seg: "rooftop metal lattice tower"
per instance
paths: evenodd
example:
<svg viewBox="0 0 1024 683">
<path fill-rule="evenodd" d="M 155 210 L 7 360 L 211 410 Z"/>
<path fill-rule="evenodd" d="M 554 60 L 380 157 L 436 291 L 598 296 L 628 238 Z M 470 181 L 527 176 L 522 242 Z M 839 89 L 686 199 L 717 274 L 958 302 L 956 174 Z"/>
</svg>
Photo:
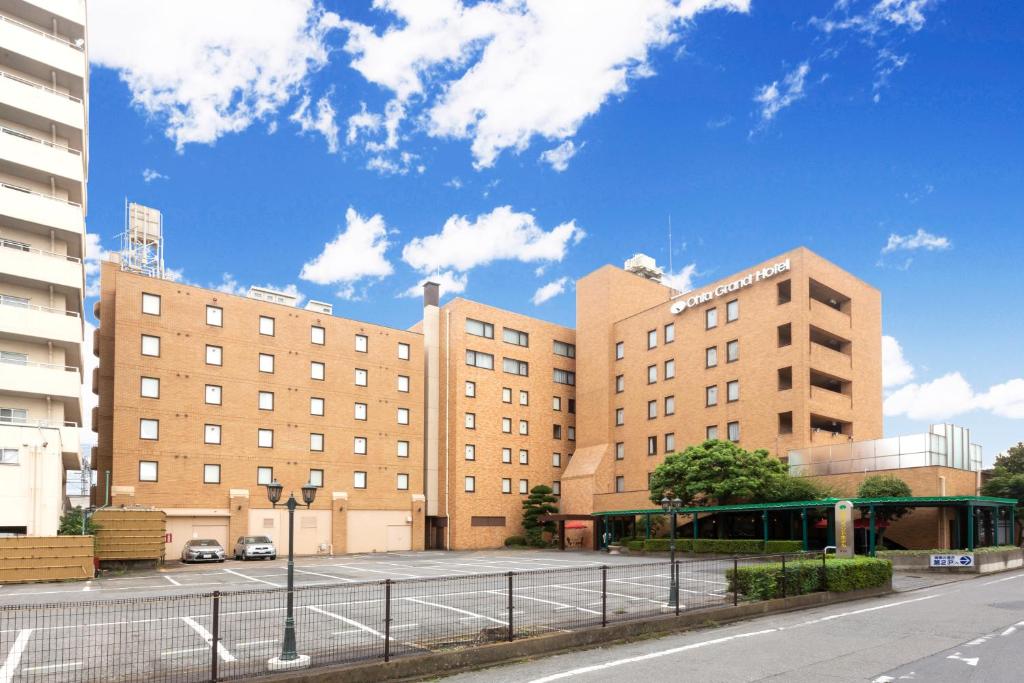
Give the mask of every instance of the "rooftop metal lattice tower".
<svg viewBox="0 0 1024 683">
<path fill-rule="evenodd" d="M 122 270 L 138 273 L 157 278 L 164 278 L 163 228 L 162 215 L 159 210 L 125 200 L 125 229 L 121 236 L 120 266 Z"/>
</svg>

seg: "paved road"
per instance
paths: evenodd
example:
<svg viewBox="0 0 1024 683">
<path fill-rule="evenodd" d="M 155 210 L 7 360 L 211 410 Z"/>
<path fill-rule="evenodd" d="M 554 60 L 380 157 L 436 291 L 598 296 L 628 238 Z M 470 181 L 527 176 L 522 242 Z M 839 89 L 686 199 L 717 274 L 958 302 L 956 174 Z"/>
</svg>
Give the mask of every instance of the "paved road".
<svg viewBox="0 0 1024 683">
<path fill-rule="evenodd" d="M 867 681 L 878 683 L 905 680 L 933 683 L 955 682 L 1016 683 L 1024 679 L 1024 570 L 944 584 L 886 597 L 755 619 L 734 625 L 623 645 L 555 656 L 529 662 L 466 673 L 444 679 L 446 683 L 547 682 L 659 681 L 698 680 L 703 683 L 753 681 L 796 682 Z"/>
</svg>

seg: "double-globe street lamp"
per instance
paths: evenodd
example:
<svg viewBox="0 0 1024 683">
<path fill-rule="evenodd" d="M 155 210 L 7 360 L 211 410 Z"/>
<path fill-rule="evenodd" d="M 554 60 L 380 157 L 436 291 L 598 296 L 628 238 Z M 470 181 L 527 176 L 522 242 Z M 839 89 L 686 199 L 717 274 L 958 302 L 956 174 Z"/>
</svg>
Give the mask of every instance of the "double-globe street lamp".
<svg viewBox="0 0 1024 683">
<path fill-rule="evenodd" d="M 308 666 L 309 659 L 308 655 L 299 655 L 297 651 L 294 614 L 294 512 L 300 504 L 291 492 L 286 503 L 279 503 L 283 490 L 283 485 L 276 480 L 266 485 L 268 498 L 273 507 L 286 507 L 288 511 L 288 552 L 287 575 L 287 600 L 284 636 L 281 655 L 277 658 L 271 659 L 269 665 L 271 670 L 298 668 Z M 310 482 L 301 487 L 303 503 L 306 508 L 310 507 L 315 499 L 317 487 Z"/>
<path fill-rule="evenodd" d="M 676 549 L 676 537 L 677 515 L 683 505 L 683 501 L 677 496 L 670 499 L 667 495 L 671 492 L 666 492 L 660 502 L 662 509 L 671 515 L 670 532 L 670 562 L 671 566 L 670 577 L 670 586 L 668 606 L 672 608 L 679 608 L 679 587 L 678 568 L 675 557 Z"/>
</svg>

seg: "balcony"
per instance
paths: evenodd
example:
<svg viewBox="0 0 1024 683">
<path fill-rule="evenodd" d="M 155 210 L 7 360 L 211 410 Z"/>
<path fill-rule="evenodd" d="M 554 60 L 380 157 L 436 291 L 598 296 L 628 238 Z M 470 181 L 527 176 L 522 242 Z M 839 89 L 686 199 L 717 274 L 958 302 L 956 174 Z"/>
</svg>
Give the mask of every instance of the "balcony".
<svg viewBox="0 0 1024 683">
<path fill-rule="evenodd" d="M 82 340 L 82 322 L 77 312 L 20 303 L 20 300 L 0 296 L 0 335 L 31 341 L 52 341 L 78 347 Z"/>
<path fill-rule="evenodd" d="M 62 458 L 62 464 L 65 470 L 79 470 L 82 466 L 79 430 L 78 424 L 73 422 L 54 422 L 43 420 L 22 420 L 0 419 L 0 443 L 25 443 L 22 429 L 30 429 L 34 434 L 34 438 L 38 437 L 40 431 L 47 442 L 55 445 L 59 442 Z"/>
<path fill-rule="evenodd" d="M 5 127 L 0 127 L 0 159 L 25 168 L 36 170 L 46 176 L 50 176 L 81 184 L 84 179 L 84 165 L 82 155 L 80 151 Z"/>
<path fill-rule="evenodd" d="M 39 8 L 46 14 L 61 17 L 82 27 L 85 27 L 86 17 L 85 0 L 24 0 L 29 4 L 33 5 Z"/>
<path fill-rule="evenodd" d="M 850 376 L 852 369 L 852 356 L 815 342 L 812 338 L 810 345 L 810 366 L 829 374 L 841 376 Z"/>
<path fill-rule="evenodd" d="M 840 333 L 847 333 L 852 327 L 852 320 L 850 315 L 834 308 L 825 303 L 812 299 L 809 301 L 810 315 L 810 323 L 825 330 Z"/>
<path fill-rule="evenodd" d="M 16 54 L 43 65 L 51 67 L 80 78 L 84 78 L 86 74 L 86 62 L 83 45 L 79 46 L 59 36 L 52 35 L 38 28 L 0 14 L 0 43 L 6 51 Z"/>
<path fill-rule="evenodd" d="M 810 401 L 809 407 L 812 412 L 817 412 L 843 419 L 850 419 L 852 415 L 852 396 L 815 386 L 811 386 L 809 391 Z"/>
<path fill-rule="evenodd" d="M 85 110 L 81 99 L 61 92 L 5 71 L 0 71 L 0 101 L 40 118 L 50 120 L 78 130 L 84 130 Z"/>
<path fill-rule="evenodd" d="M 77 367 L 25 361 L 0 360 L 0 392 L 25 396 L 49 396 L 73 401 L 77 404 L 80 399 L 82 379 Z M 80 416 L 80 407 L 70 415 L 66 410 L 65 415 L 74 419 Z"/>
<path fill-rule="evenodd" d="M 83 271 L 80 259 L 24 246 L 21 242 L 14 242 L 0 238 L 0 271 L 9 276 L 39 283 L 51 284 L 79 292 L 78 297 L 83 286 Z"/>
<path fill-rule="evenodd" d="M 0 218 L 4 218 L 14 227 L 19 227 L 36 232 L 43 232 L 50 227 L 65 233 L 57 237 L 67 240 L 80 240 L 84 230 L 84 218 L 81 204 L 31 191 L 26 188 L 8 184 L 0 183 Z"/>
</svg>

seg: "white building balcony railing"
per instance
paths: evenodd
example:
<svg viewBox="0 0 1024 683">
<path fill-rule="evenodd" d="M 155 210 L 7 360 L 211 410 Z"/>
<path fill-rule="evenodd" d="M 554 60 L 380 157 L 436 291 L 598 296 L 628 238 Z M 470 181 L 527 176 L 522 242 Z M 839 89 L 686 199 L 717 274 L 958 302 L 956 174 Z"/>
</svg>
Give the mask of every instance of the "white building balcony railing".
<svg viewBox="0 0 1024 683">
<path fill-rule="evenodd" d="M 8 79 L 53 95 L 57 97 L 69 100 L 75 103 L 82 104 L 82 99 L 41 84 L 28 80 L 7 72 L 0 70 L 0 78 Z"/>
<path fill-rule="evenodd" d="M 9 306 L 29 310 L 76 318 L 80 317 L 78 312 L 64 309 L 52 308 L 25 303 L 21 298 L 2 295 L 0 295 L 0 306 Z"/>
<path fill-rule="evenodd" d="M 54 35 L 39 28 L 23 22 L 18 21 L 8 16 L 0 14 L 0 22 L 8 23 L 39 35 L 56 42 L 64 45 L 78 52 L 83 52 L 85 44 L 84 40 L 74 41 L 74 42 L 60 36 Z"/>
<path fill-rule="evenodd" d="M 9 248 L 14 250 L 58 259 L 75 263 L 82 263 L 80 258 L 39 249 L 32 247 L 25 247 L 22 243 L 0 238 L 0 248 Z"/>
</svg>

